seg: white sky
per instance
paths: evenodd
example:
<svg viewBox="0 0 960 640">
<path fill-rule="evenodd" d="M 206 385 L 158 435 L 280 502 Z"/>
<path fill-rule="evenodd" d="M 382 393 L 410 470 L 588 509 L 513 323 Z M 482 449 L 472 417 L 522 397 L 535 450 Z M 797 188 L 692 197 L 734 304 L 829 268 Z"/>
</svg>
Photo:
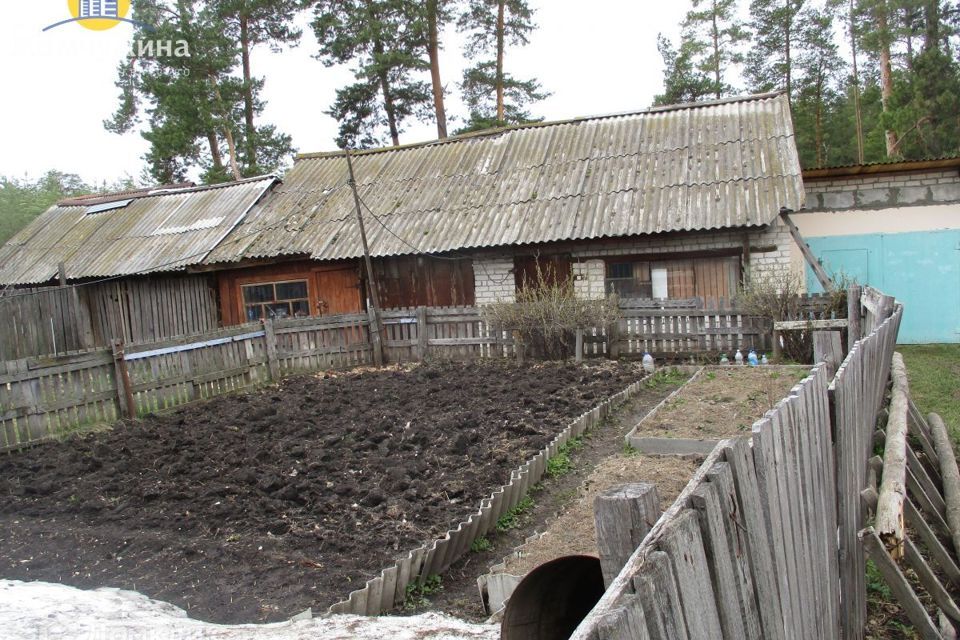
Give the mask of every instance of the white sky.
<svg viewBox="0 0 960 640">
<path fill-rule="evenodd" d="M 139 179 L 146 144 L 136 131 L 123 136 L 107 132 L 101 124 L 116 108 L 118 91 L 114 85 L 117 65 L 130 49 L 131 26 L 123 24 L 99 33 L 71 23 L 43 33 L 41 28 L 68 17 L 67 0 L 39 0 L 19 2 L 4 1 L 4 18 L 0 23 L 0 87 L 0 175 L 36 177 L 50 168 L 78 174 L 90 182 L 112 181 L 127 174 Z M 662 63 L 655 44 L 658 31 L 674 39 L 688 2 L 625 0 L 531 0 L 539 26 L 527 47 L 509 49 L 506 60 L 507 70 L 520 79 L 535 77 L 554 95 L 530 109 L 549 120 L 646 108 L 661 89 Z M 306 26 L 300 47 L 274 54 L 263 48 L 253 58 L 253 74 L 266 77 L 264 119 L 293 136 L 294 146 L 301 152 L 333 150 L 338 123 L 322 113 L 334 99 L 334 91 L 352 79 L 347 68 L 327 68 L 312 58 L 317 46 L 312 31 Z M 441 69 L 448 94 L 447 114 L 464 116 L 455 87 L 465 64 L 461 56 L 459 35 L 451 27 L 444 35 Z M 401 140 L 402 144 L 436 138 L 435 123 L 411 123 Z"/>
</svg>

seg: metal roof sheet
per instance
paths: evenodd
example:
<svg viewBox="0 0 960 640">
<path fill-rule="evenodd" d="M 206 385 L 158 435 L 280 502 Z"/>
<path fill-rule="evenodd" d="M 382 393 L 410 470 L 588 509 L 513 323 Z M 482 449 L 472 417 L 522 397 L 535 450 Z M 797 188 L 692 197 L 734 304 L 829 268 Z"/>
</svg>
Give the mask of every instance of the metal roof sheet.
<svg viewBox="0 0 960 640">
<path fill-rule="evenodd" d="M 208 252 L 219 244 L 277 180 L 273 175 L 208 187 L 166 188 L 161 192 L 147 191 L 126 197 L 131 200 L 125 207 L 90 213 L 87 204 L 60 204 L 50 208 L 0 248 L 0 283 L 11 285 L 41 284 L 57 276 L 59 263 L 64 262 L 68 279 L 97 278 L 176 270 L 201 263 Z M 81 198 L 69 202 L 82 202 Z"/>
<path fill-rule="evenodd" d="M 418 145 L 359 152 L 353 156 L 359 195 L 373 214 L 363 211 L 372 255 L 378 256 L 448 251 L 544 242 L 767 225 L 775 219 L 782 207 L 797 210 L 803 206 L 804 193 L 788 102 L 784 94 L 767 94 L 714 102 L 655 109 L 636 113 L 521 126 Z M 301 156 L 285 178 L 204 261 L 208 264 L 296 254 L 322 260 L 360 257 L 362 252 L 344 155 L 339 153 Z"/>
</svg>

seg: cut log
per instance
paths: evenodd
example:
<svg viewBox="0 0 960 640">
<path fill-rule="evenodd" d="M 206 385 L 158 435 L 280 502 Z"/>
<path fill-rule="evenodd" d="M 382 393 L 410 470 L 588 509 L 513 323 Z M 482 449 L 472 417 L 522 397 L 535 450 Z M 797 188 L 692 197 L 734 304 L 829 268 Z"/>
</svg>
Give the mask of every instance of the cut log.
<svg viewBox="0 0 960 640">
<path fill-rule="evenodd" d="M 893 353 L 891 375 L 893 382 L 889 415 L 887 423 L 883 468 L 876 515 L 875 528 L 878 536 L 884 543 L 892 558 L 899 560 L 903 557 L 904 527 L 904 501 L 906 494 L 906 467 L 908 388 L 905 365 L 902 356 L 898 353 Z"/>
<path fill-rule="evenodd" d="M 940 471 L 943 485 L 944 500 L 946 504 L 946 520 L 950 530 L 955 553 L 960 554 L 960 470 L 958 470 L 956 459 L 946 426 L 938 414 L 932 412 L 928 417 L 928 423 L 930 427 L 940 467 Z"/>
<path fill-rule="evenodd" d="M 661 514 L 657 486 L 646 483 L 633 483 L 613 487 L 597 495 L 594 501 L 594 508 L 597 543 L 605 586 L 609 586 L 650 530 Z"/>
</svg>

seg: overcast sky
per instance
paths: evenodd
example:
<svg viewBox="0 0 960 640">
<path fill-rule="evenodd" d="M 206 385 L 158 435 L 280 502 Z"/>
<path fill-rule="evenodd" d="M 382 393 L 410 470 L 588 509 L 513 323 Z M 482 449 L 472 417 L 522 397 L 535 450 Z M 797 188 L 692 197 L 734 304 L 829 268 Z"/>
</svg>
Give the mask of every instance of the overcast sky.
<svg viewBox="0 0 960 640">
<path fill-rule="evenodd" d="M 101 124 L 116 108 L 118 91 L 114 85 L 117 65 L 129 50 L 132 27 L 124 23 L 106 31 L 91 31 L 74 22 L 43 33 L 43 27 L 68 17 L 67 0 L 38 0 L 23 2 L 4 1 L 4 19 L 0 23 L 0 59 L 3 93 L 0 103 L 0 175 L 36 177 L 50 168 L 78 174 L 89 182 L 113 181 L 127 174 L 139 178 L 146 144 L 136 131 L 122 136 L 106 132 Z M 519 78 L 535 77 L 554 95 L 531 108 L 533 113 L 551 120 L 640 109 L 649 106 L 655 94 L 661 91 L 662 63 L 655 45 L 659 31 L 674 38 L 688 3 L 627 0 L 531 0 L 539 27 L 527 47 L 507 50 L 506 69 Z M 306 28 L 300 46 L 274 54 L 266 49 L 255 52 L 253 73 L 266 79 L 264 96 L 268 103 L 262 118 L 292 135 L 295 147 L 301 152 L 333 150 L 338 123 L 324 113 L 333 99 L 335 90 L 351 80 L 349 68 L 327 68 L 312 58 L 317 46 L 312 31 Z M 441 69 L 448 92 L 448 114 L 464 116 L 455 87 L 464 66 L 458 34 L 451 28 L 444 35 Z M 412 123 L 401 137 L 402 144 L 436 138 L 435 123 Z"/>
</svg>

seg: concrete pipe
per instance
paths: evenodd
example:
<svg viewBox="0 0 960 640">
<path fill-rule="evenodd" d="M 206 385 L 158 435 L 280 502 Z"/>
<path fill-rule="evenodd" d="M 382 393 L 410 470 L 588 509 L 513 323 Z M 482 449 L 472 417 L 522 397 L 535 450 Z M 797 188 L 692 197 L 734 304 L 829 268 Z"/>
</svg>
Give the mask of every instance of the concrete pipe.
<svg viewBox="0 0 960 640">
<path fill-rule="evenodd" d="M 540 565 L 528 574 L 517 586 L 506 605 L 501 630 L 501 640 L 566 640 L 596 604 L 604 593 L 603 576 L 599 559 L 591 556 L 576 555 L 562 557 Z"/>
</svg>

